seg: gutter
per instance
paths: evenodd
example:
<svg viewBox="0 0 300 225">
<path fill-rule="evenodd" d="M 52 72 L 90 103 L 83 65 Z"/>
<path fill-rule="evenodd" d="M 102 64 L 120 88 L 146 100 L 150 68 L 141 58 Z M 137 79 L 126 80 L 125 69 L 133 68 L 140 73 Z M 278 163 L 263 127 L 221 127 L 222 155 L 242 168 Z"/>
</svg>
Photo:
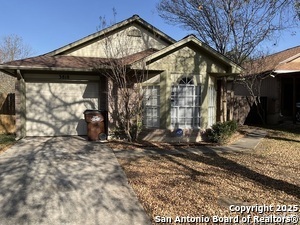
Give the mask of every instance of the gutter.
<svg viewBox="0 0 300 225">
<path fill-rule="evenodd" d="M 10 75 L 12 75 L 13 74 L 6 70 L 16 70 L 19 77 L 20 74 L 21 76 L 21 70 L 40 71 L 64 71 L 85 72 L 94 72 L 99 69 L 111 69 L 111 66 L 101 65 L 96 68 L 90 67 L 92 68 L 75 68 L 57 67 L 37 67 L 19 66 L 10 66 L 0 65 L 0 71 L 1 71 Z"/>
<path fill-rule="evenodd" d="M 16 71 L 17 75 L 17 79 L 19 80 L 23 79 L 21 80 L 24 80 L 24 76 L 23 78 L 21 71 L 19 69 Z"/>
<path fill-rule="evenodd" d="M 273 72 L 277 74 L 292 73 L 300 72 L 300 70 L 274 70 Z"/>
</svg>

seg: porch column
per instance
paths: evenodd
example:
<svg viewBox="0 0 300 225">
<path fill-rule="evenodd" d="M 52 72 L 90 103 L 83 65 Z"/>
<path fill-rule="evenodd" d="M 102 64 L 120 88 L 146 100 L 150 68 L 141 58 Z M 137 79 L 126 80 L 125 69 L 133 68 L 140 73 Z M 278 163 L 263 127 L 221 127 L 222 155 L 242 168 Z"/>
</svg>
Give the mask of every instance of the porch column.
<svg viewBox="0 0 300 225">
<path fill-rule="evenodd" d="M 171 128 L 170 127 L 171 123 L 170 100 L 171 84 L 171 80 L 167 71 L 165 71 L 160 74 L 160 128 L 165 129 Z"/>
<path fill-rule="evenodd" d="M 217 81 L 217 122 L 225 122 L 227 119 L 227 88 L 226 81 L 227 81 L 226 77 L 224 77 Z"/>
<path fill-rule="evenodd" d="M 229 98 L 228 106 L 227 106 L 229 115 L 227 115 L 227 117 L 229 120 L 233 120 L 234 104 L 234 92 L 235 91 L 231 90 L 227 92 L 227 102 Z"/>
</svg>

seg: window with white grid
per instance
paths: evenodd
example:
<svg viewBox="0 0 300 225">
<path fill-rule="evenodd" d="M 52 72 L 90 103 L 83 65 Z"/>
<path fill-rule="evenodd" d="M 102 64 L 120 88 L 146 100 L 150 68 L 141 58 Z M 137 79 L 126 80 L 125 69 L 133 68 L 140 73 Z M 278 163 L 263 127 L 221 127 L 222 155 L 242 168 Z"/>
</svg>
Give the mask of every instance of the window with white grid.
<svg viewBox="0 0 300 225">
<path fill-rule="evenodd" d="M 160 124 L 160 95 L 159 86 L 146 86 L 148 87 L 144 87 L 144 116 L 143 123 L 145 127 L 150 128 L 158 128 Z"/>
<path fill-rule="evenodd" d="M 214 87 L 213 86 L 209 86 L 208 91 L 208 95 L 209 99 L 208 104 L 208 125 L 209 127 L 213 125 L 215 123 L 216 115 L 216 91 Z"/>
<path fill-rule="evenodd" d="M 199 108 L 200 96 L 200 86 L 195 86 L 192 79 L 187 77 L 182 79 L 181 79 L 178 85 L 173 85 L 171 92 L 171 124 L 173 128 L 196 128 L 200 126 L 200 112 Z"/>
</svg>

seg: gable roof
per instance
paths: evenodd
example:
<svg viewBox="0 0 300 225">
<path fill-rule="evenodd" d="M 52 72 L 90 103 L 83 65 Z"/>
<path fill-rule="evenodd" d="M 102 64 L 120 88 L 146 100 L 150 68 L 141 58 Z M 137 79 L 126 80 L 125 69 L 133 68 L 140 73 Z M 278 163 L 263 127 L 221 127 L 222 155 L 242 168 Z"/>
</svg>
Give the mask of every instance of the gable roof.
<svg viewBox="0 0 300 225">
<path fill-rule="evenodd" d="M 171 53 L 187 45 L 193 45 L 199 48 L 204 51 L 208 54 L 212 56 L 213 58 L 217 59 L 222 63 L 228 66 L 230 66 L 232 71 L 229 73 L 240 73 L 243 69 L 242 67 L 238 65 L 222 54 L 218 52 L 206 44 L 202 42 L 194 35 L 189 35 L 179 41 L 160 50 L 150 55 L 143 59 L 146 63 L 151 63 L 162 57 Z"/>
<path fill-rule="evenodd" d="M 156 38 L 159 38 L 163 40 L 167 43 L 172 44 L 176 42 L 176 40 L 175 40 L 155 27 L 144 20 L 137 15 L 133 15 L 133 16 L 127 19 L 113 25 L 102 30 L 92 34 L 74 42 L 46 54 L 44 55 L 52 56 L 64 54 L 66 52 L 79 47 L 88 43 L 90 43 L 97 40 L 105 35 L 107 35 L 120 29 L 125 26 L 135 23 L 154 34 L 155 34 Z"/>
<path fill-rule="evenodd" d="M 244 69 L 229 59 L 201 41 L 193 35 L 190 35 L 177 42 L 173 39 L 162 32 L 136 15 L 135 15 L 130 18 L 105 29 L 88 36 L 63 47 L 43 55 L 39 56 L 10 62 L 0 65 L 0 69 L 4 72 L 9 74 L 15 76 L 14 70 L 25 70 L 30 71 L 34 70 L 57 71 L 94 71 L 95 69 L 100 67 L 105 68 L 109 68 L 109 62 L 112 60 L 122 60 L 122 65 L 137 65 L 136 63 L 142 60 L 149 64 L 188 45 L 188 46 L 199 49 L 226 66 L 228 66 L 228 70 L 226 74 L 215 74 L 216 76 L 235 75 Z M 159 38 L 169 44 L 160 50 L 150 48 L 140 52 L 118 59 L 111 59 L 95 57 L 71 56 L 63 54 L 83 46 L 96 41 L 103 36 L 118 31 L 124 27 L 132 25 L 134 23 L 154 33 L 156 38 Z"/>
</svg>

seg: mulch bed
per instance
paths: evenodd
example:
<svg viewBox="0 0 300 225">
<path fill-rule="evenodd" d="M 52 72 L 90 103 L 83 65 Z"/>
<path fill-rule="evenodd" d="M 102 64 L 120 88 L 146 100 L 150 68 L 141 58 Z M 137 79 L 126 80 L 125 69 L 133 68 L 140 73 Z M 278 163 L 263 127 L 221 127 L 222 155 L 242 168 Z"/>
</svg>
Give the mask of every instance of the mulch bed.
<svg viewBox="0 0 300 225">
<path fill-rule="evenodd" d="M 111 140 L 107 143 L 112 149 L 119 150 L 137 150 L 141 149 L 170 150 L 174 150 L 179 148 L 182 149 L 191 148 L 195 148 L 198 146 L 216 146 L 217 144 L 209 142 L 204 141 L 198 142 L 174 142 L 170 143 L 162 142 L 152 142 L 142 141 L 134 142 L 130 142 L 123 140 Z M 232 143 L 245 136 L 245 132 L 241 131 L 237 131 L 227 142 L 226 145 L 228 145 Z"/>
</svg>

